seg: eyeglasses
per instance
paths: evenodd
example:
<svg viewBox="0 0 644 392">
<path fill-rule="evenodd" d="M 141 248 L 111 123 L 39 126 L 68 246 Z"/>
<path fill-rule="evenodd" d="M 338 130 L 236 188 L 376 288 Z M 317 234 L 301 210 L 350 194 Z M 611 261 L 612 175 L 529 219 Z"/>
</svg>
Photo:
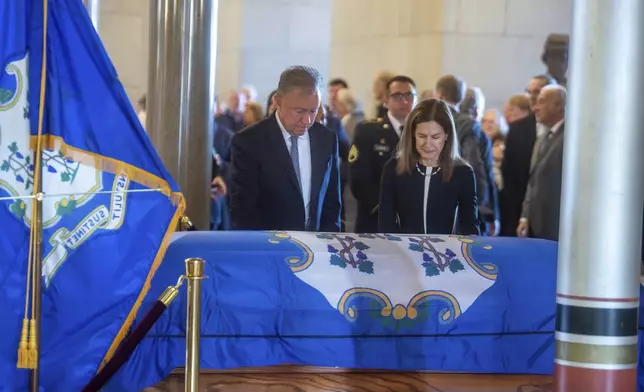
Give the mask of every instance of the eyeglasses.
<svg viewBox="0 0 644 392">
<path fill-rule="evenodd" d="M 396 101 L 409 101 L 413 100 L 416 96 L 416 93 L 410 92 L 406 93 L 395 93 L 390 95 L 390 98 Z"/>
</svg>

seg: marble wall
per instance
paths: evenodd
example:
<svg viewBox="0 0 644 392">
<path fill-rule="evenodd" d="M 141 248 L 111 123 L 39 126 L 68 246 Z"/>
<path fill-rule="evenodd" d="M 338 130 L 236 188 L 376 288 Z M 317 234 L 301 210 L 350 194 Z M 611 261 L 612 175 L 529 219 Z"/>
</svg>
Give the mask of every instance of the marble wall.
<svg viewBox="0 0 644 392">
<path fill-rule="evenodd" d="M 217 93 L 223 98 L 230 89 L 237 89 L 246 84 L 250 84 L 256 87 L 259 93 L 259 101 L 263 103 L 270 92 L 275 89 L 281 71 L 291 65 L 308 65 L 314 67 L 326 77 L 329 71 L 329 61 L 331 41 L 331 16 L 332 4 L 330 0 L 219 0 L 219 17 L 216 86 Z"/>
<path fill-rule="evenodd" d="M 98 30 L 105 47 L 131 100 L 135 103 L 147 90 L 147 83 L 149 20 L 149 0 L 101 0 L 100 7 Z"/>
<path fill-rule="evenodd" d="M 540 57 L 545 38 L 550 33 L 570 33 L 572 24 L 572 0 L 399 0 L 395 2 L 386 0 L 333 0 L 331 60 L 331 75 L 345 77 L 364 101 L 367 108 L 371 108 L 371 81 L 376 72 L 383 69 L 408 75 L 414 78 L 420 90 L 433 88 L 437 79 L 443 74 L 453 73 L 482 88 L 487 99 L 488 107 L 500 106 L 508 96 L 523 89 L 529 77 L 544 70 Z"/>
<path fill-rule="evenodd" d="M 218 40 L 216 78 L 216 90 L 223 98 L 229 90 L 251 83 L 259 90 L 261 103 L 276 84 L 280 71 L 288 65 L 305 64 L 315 67 L 328 79 L 332 77 L 344 77 L 364 101 L 366 107 L 370 107 L 371 81 L 376 72 L 385 69 L 413 77 L 421 89 L 430 89 L 441 74 L 455 73 L 483 89 L 490 106 L 500 106 L 506 97 L 523 89 L 529 76 L 544 71 L 539 57 L 548 32 L 569 33 L 572 25 L 572 0 L 219 0 Z M 149 0 L 102 0 L 99 27 L 100 35 L 130 97 L 135 101 L 146 91 L 148 46 Z"/>
<path fill-rule="evenodd" d="M 252 84 L 258 89 L 260 103 L 275 88 L 280 72 L 289 65 L 300 64 L 313 66 L 326 77 L 329 71 L 329 61 L 331 41 L 331 0 L 219 0 L 216 81 L 216 92 L 224 98 L 229 90 L 237 89 L 246 84 Z M 102 0 L 99 25 L 99 33 L 108 52 L 131 99 L 135 101 L 146 91 L 149 26 L 149 5 L 151 0 Z"/>
</svg>

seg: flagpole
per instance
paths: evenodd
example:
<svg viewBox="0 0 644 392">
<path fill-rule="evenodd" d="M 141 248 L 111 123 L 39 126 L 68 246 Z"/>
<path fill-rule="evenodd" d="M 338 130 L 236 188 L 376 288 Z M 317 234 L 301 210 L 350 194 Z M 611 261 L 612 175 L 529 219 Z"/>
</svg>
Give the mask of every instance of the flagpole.
<svg viewBox="0 0 644 392">
<path fill-rule="evenodd" d="M 35 244 L 33 270 L 33 282 L 34 296 L 32 300 L 33 313 L 33 318 L 35 322 L 35 331 L 32 331 L 38 354 L 39 354 L 41 331 L 41 307 L 42 285 L 42 206 L 43 199 L 42 194 L 42 165 L 37 165 L 41 167 L 38 175 L 41 181 L 36 181 L 37 185 L 35 203 L 35 222 L 31 222 L 35 225 L 35 236 L 34 240 Z M 36 355 L 34 366 L 30 371 L 30 392 L 39 392 L 39 363 L 40 355 Z M 37 151 L 36 154 L 41 154 L 41 151 Z"/>
<path fill-rule="evenodd" d="M 44 113 L 46 90 L 47 58 L 48 3 L 49 0 L 43 0 L 42 55 L 38 112 L 38 119 L 36 145 L 34 155 L 35 159 L 34 178 L 33 184 L 35 197 L 32 205 L 34 209 L 32 216 L 32 223 L 33 257 L 30 261 L 33 275 L 26 278 L 32 279 L 32 310 L 30 322 L 29 345 L 30 392 L 39 392 L 39 371 L 40 357 L 42 280 L 42 205 L 44 197 L 43 192 L 43 173 L 42 156 Z"/>
</svg>

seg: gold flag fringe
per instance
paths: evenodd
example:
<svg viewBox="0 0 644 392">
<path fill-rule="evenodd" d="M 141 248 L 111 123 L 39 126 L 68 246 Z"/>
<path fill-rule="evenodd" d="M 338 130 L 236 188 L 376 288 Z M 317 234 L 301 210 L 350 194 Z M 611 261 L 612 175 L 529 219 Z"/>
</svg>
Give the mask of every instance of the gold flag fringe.
<svg viewBox="0 0 644 392">
<path fill-rule="evenodd" d="M 29 320 L 25 317 L 23 320 L 23 324 L 22 329 L 19 346 L 17 367 L 23 369 L 28 369 L 28 338 L 29 324 Z M 27 278 L 30 280 L 30 277 Z"/>
<path fill-rule="evenodd" d="M 33 317 L 30 321 L 30 333 L 28 345 L 28 369 L 36 369 L 38 366 L 38 349 L 36 337 L 36 321 Z"/>
<path fill-rule="evenodd" d="M 178 226 L 178 222 L 185 209 L 185 199 L 181 193 L 171 191 L 169 184 L 163 179 L 139 168 L 121 161 L 67 145 L 61 137 L 42 134 L 45 102 L 47 53 L 48 0 L 43 0 L 43 42 L 40 87 L 40 99 L 37 136 L 30 136 L 30 147 L 34 152 L 35 157 L 34 186 L 34 195 L 41 190 L 41 157 L 43 149 L 59 151 L 67 158 L 79 163 L 93 167 L 98 170 L 116 175 L 125 174 L 129 180 L 151 189 L 157 189 L 168 198 L 176 209 L 138 297 L 108 350 L 99 369 L 110 360 L 121 342 L 126 336 L 151 285 L 151 281 L 162 261 L 168 246 L 171 235 Z M 36 321 L 39 316 L 35 314 L 34 307 L 31 307 L 31 318 L 27 321 L 27 313 L 29 309 L 30 295 L 29 285 L 31 284 L 31 296 L 34 301 L 36 297 L 36 283 L 40 283 L 35 267 L 37 263 L 41 263 L 40 254 L 36 246 L 40 246 L 42 239 L 34 240 L 41 232 L 38 213 L 38 200 L 35 196 L 32 201 L 34 205 L 31 229 L 26 289 L 25 312 L 18 351 L 18 368 L 36 369 L 38 365 L 38 354 L 37 339 L 39 326 Z"/>
<path fill-rule="evenodd" d="M 98 371 L 102 369 L 113 356 L 121 342 L 126 337 L 142 303 L 150 288 L 152 280 L 164 257 L 172 235 L 178 226 L 179 221 L 185 210 L 185 200 L 181 193 L 173 193 L 172 198 L 176 203 L 177 208 L 165 234 L 158 252 L 155 258 L 142 288 L 130 313 L 127 317 L 104 358 Z"/>
<path fill-rule="evenodd" d="M 174 232 L 185 209 L 185 197 L 179 192 L 172 192 L 168 184 L 165 180 L 146 171 L 121 161 L 103 156 L 67 145 L 61 137 L 48 134 L 40 136 L 30 136 L 30 148 L 34 149 L 38 146 L 39 138 L 41 148 L 53 151 L 60 151 L 67 158 L 79 163 L 93 167 L 98 170 L 116 175 L 125 174 L 128 179 L 151 189 L 159 189 L 161 193 L 168 197 L 171 203 L 176 209 L 142 288 L 133 307 L 122 325 L 103 360 L 99 370 L 110 360 L 121 342 L 126 336 L 151 285 L 151 281 L 162 261 L 170 241 L 171 236 Z"/>
<path fill-rule="evenodd" d="M 171 190 L 167 182 L 163 179 L 144 170 L 124 162 L 111 158 L 103 156 L 67 145 L 61 137 L 48 134 L 40 136 L 42 148 L 53 151 L 60 151 L 66 158 L 82 164 L 96 168 L 98 170 L 116 175 L 125 173 L 129 179 L 150 189 L 159 189 L 161 193 L 171 198 L 174 205 L 178 205 L 179 197 L 175 196 L 173 198 Z M 38 143 L 39 136 L 30 136 L 30 148 L 35 149 Z"/>
<path fill-rule="evenodd" d="M 185 197 L 179 192 L 173 192 L 165 180 L 146 171 L 121 161 L 103 156 L 67 145 L 61 137 L 48 134 L 47 135 L 35 136 L 30 136 L 30 148 L 35 150 L 38 148 L 61 152 L 66 158 L 85 165 L 93 167 L 98 170 L 116 175 L 125 174 L 129 180 L 151 189 L 157 189 L 164 195 L 168 197 L 171 203 L 176 209 L 142 288 L 133 307 L 122 325 L 103 360 L 99 370 L 110 360 L 121 342 L 126 336 L 151 285 L 151 281 L 162 261 L 172 236 L 185 209 Z M 23 328 L 19 352 L 19 367 L 24 364 L 28 367 L 37 363 L 38 353 L 35 341 L 28 340 L 25 349 L 22 337 L 27 334 L 28 329 Z M 35 329 L 35 322 L 30 322 L 30 326 Z M 23 321 L 23 326 L 27 324 Z"/>
</svg>

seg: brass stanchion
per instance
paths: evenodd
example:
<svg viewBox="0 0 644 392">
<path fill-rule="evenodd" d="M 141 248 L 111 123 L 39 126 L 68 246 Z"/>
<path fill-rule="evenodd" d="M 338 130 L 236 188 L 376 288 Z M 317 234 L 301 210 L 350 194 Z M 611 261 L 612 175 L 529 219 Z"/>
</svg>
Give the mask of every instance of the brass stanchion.
<svg viewBox="0 0 644 392">
<path fill-rule="evenodd" d="M 198 258 L 190 258 L 185 260 L 186 279 L 188 284 L 187 299 L 186 342 L 185 392 L 198 392 L 199 385 L 200 339 L 200 328 L 202 281 L 205 278 L 204 273 L 205 260 Z"/>
</svg>

